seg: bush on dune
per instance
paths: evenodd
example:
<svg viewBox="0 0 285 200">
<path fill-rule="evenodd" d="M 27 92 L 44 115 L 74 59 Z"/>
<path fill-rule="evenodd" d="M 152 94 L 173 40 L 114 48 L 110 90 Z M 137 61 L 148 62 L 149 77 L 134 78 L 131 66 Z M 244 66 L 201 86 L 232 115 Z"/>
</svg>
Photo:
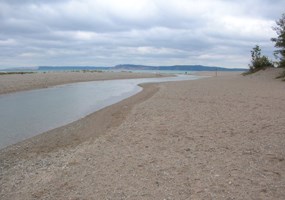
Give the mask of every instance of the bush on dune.
<svg viewBox="0 0 285 200">
<path fill-rule="evenodd" d="M 274 52 L 274 56 L 278 61 L 274 62 L 270 61 L 267 56 L 261 55 L 261 50 L 259 46 L 257 45 L 252 49 L 251 54 L 251 62 L 249 65 L 249 71 L 242 74 L 246 75 L 254 73 L 260 70 L 263 70 L 267 68 L 274 67 L 274 63 L 278 68 L 284 68 L 284 72 L 277 77 L 278 78 L 283 78 L 285 82 L 285 12 L 280 19 L 276 21 L 276 26 L 272 29 L 277 32 L 277 37 L 275 38 L 271 38 L 271 41 L 275 42 L 275 47 L 277 48 Z"/>
<path fill-rule="evenodd" d="M 250 74 L 256 72 L 260 70 L 263 70 L 267 68 L 274 67 L 273 62 L 268 59 L 269 58 L 261 54 L 261 50 L 259 46 L 257 45 L 256 45 L 251 52 L 251 64 L 249 64 L 249 71 L 244 74 Z"/>
</svg>

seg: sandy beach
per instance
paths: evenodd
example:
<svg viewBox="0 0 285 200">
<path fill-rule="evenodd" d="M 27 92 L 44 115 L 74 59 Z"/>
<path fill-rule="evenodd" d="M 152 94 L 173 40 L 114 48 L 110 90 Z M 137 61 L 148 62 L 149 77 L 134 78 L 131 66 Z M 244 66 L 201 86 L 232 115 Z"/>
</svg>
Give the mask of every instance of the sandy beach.
<svg viewBox="0 0 285 200">
<path fill-rule="evenodd" d="M 76 72 L 55 72 L 24 74 L 0 75 L 0 94 L 10 93 L 13 92 L 27 90 L 42 88 L 50 87 L 52 86 L 71 83 L 88 81 L 111 80 L 117 79 L 140 78 L 150 78 L 155 77 L 166 76 L 167 75 L 144 73 L 120 72 L 87 72 L 80 71 Z"/>
<path fill-rule="evenodd" d="M 0 151 L 0 199 L 6 200 L 11 199 L 281 199 L 285 198 L 285 83 L 275 78 L 280 71 L 279 69 L 271 69 L 247 76 L 243 76 L 237 73 L 219 73 L 217 77 L 211 77 L 198 80 L 144 85 L 144 91 L 123 101 L 103 109 L 80 120 L 32 138 L 4 149 Z M 11 79 L 3 80 L 1 76 L 1 93 L 35 88 L 39 88 L 39 84 L 35 86 L 24 87 L 11 87 Z M 19 80 L 15 80 L 14 86 L 18 84 Z M 71 82 L 83 80 L 72 79 Z"/>
</svg>

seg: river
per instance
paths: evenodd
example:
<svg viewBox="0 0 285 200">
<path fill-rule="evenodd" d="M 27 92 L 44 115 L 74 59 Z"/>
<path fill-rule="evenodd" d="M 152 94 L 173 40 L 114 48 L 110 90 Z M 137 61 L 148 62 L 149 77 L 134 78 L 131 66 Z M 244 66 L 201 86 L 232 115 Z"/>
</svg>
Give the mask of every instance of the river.
<svg viewBox="0 0 285 200">
<path fill-rule="evenodd" d="M 194 80 L 201 77 L 196 76 L 184 75 L 180 75 L 175 77 L 154 78 L 132 79 L 116 80 L 96 81 L 75 83 L 57 86 L 43 89 L 39 89 L 8 94 L 0 95 L 0 149 L 23 140 L 58 127 L 63 126 L 86 116 L 103 108 L 118 102 L 131 96 L 141 91 L 142 89 L 138 84 L 154 82 L 164 82 L 173 81 Z"/>
</svg>

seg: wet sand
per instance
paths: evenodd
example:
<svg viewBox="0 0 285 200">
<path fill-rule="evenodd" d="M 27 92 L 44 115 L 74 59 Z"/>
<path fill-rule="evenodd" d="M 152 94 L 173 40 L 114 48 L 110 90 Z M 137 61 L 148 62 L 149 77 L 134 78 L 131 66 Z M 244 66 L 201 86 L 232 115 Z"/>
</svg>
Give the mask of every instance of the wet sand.
<svg viewBox="0 0 285 200">
<path fill-rule="evenodd" d="M 285 83 L 275 79 L 277 72 L 273 69 L 268 71 L 245 77 L 237 74 L 207 78 L 199 80 L 145 85 L 143 92 L 88 116 L 86 118 L 35 137 L 0 151 L 0 165 L 1 169 L 0 180 L 0 199 L 7 199 L 285 199 L 285 92 Z"/>
<path fill-rule="evenodd" d="M 148 78 L 166 76 L 168 75 L 155 74 L 145 73 L 118 72 L 86 72 L 80 71 L 78 72 L 52 72 L 42 73 L 44 72 L 29 74 L 22 74 L 4 75 L 0 75 L 0 94 L 10 93 L 13 92 L 27 90 L 42 88 L 50 87 L 52 86 L 70 83 L 79 82 L 89 81 L 106 80 L 122 79 L 133 78 Z"/>
</svg>

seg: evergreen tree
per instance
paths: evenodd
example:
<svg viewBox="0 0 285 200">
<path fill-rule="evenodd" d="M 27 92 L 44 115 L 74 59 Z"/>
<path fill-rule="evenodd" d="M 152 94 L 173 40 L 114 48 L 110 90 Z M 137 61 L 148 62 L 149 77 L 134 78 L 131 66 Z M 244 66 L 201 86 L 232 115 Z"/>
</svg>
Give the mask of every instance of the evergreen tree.
<svg viewBox="0 0 285 200">
<path fill-rule="evenodd" d="M 274 55 L 280 60 L 278 64 L 279 67 L 285 68 L 285 12 L 280 19 L 276 21 L 277 26 L 272 29 L 275 30 L 278 36 L 277 38 L 273 38 L 271 39 L 274 43 L 275 41 L 275 47 L 278 48 L 275 52 Z"/>
</svg>

